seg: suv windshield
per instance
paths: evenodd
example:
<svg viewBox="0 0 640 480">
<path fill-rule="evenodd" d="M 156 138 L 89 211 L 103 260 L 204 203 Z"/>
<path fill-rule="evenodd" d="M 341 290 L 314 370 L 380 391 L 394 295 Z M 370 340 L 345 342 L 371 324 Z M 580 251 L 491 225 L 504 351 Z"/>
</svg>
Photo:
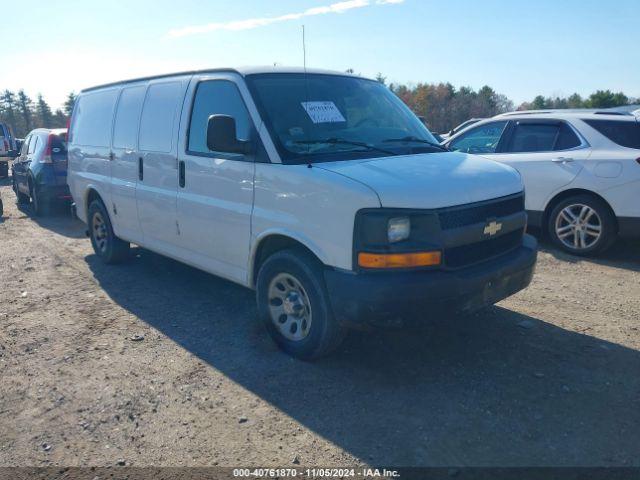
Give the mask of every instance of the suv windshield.
<svg viewBox="0 0 640 480">
<path fill-rule="evenodd" d="M 344 160 L 406 154 L 416 152 L 434 152 L 442 150 L 437 141 L 422 123 L 397 96 L 379 82 L 355 77 L 320 74 L 304 74 L 277 73 L 249 75 L 246 80 L 262 117 L 284 163 L 300 163 Z"/>
</svg>

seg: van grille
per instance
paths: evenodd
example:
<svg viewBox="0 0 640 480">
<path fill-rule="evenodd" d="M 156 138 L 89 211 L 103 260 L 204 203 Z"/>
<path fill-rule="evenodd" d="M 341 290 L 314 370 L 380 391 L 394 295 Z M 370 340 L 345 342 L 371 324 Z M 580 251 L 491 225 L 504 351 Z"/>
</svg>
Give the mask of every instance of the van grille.
<svg viewBox="0 0 640 480">
<path fill-rule="evenodd" d="M 505 197 L 477 205 L 457 207 L 444 210 L 439 213 L 439 219 L 442 230 L 449 230 L 479 223 L 486 222 L 488 219 L 502 217 L 514 214 L 524 210 L 524 194 L 519 194 L 515 196 Z"/>
<path fill-rule="evenodd" d="M 474 264 L 508 252 L 513 249 L 521 245 L 524 232 L 522 228 L 493 239 L 473 243 L 451 248 L 445 249 L 444 254 L 444 261 L 446 266 L 450 268 L 458 268 Z"/>
</svg>

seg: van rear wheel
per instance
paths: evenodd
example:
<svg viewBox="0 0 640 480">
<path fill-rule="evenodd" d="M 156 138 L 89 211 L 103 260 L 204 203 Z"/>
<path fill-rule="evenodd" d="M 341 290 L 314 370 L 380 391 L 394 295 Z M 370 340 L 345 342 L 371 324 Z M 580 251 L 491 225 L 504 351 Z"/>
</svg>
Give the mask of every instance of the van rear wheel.
<svg viewBox="0 0 640 480">
<path fill-rule="evenodd" d="M 93 248 L 96 254 L 105 264 L 114 264 L 122 262 L 129 256 L 130 244 L 122 240 L 115 235 L 106 209 L 101 200 L 95 200 L 89 205 L 88 218 L 89 234 Z"/>
<path fill-rule="evenodd" d="M 345 337 L 346 330 L 333 316 L 323 277 L 322 266 L 314 257 L 304 251 L 292 249 L 278 252 L 269 257 L 260 268 L 257 281 L 257 303 L 259 314 L 270 335 L 279 347 L 292 356 L 304 360 L 311 360 L 327 355 L 337 348 Z"/>
</svg>

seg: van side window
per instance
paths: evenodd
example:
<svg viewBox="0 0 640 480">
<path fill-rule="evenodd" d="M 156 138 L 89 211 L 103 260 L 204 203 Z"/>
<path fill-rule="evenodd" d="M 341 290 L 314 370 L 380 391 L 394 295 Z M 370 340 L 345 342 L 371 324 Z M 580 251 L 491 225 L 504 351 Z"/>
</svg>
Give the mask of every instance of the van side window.
<svg viewBox="0 0 640 480">
<path fill-rule="evenodd" d="M 113 135 L 113 144 L 114 148 L 123 148 L 136 149 L 139 123 L 146 90 L 144 86 L 139 86 L 123 89 L 118 104 L 115 119 Z"/>
<path fill-rule="evenodd" d="M 89 93 L 80 97 L 74 112 L 74 128 L 73 135 L 74 143 L 80 145 L 106 148 L 110 146 L 111 129 L 111 125 L 113 117 L 113 111 L 119 90 L 113 89 L 93 93 Z"/>
<path fill-rule="evenodd" d="M 249 140 L 251 131 L 251 120 L 245 104 L 237 87 L 233 82 L 224 80 L 203 81 L 198 85 L 191 114 L 188 144 L 187 149 L 189 153 L 210 155 L 212 152 L 208 149 L 206 140 L 208 119 L 211 115 L 220 114 L 232 116 L 236 122 L 236 132 L 239 140 Z"/>
<path fill-rule="evenodd" d="M 148 89 L 141 117 L 139 139 L 139 150 L 168 153 L 172 151 L 174 135 L 174 126 L 178 107 L 182 99 L 182 82 L 169 82 L 165 83 L 152 84 Z"/>
</svg>

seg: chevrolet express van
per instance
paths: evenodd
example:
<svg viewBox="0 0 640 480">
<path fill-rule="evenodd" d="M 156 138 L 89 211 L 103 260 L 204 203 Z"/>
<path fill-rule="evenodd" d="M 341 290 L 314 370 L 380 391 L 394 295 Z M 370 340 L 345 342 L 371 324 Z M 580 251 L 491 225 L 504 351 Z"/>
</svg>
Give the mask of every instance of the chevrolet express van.
<svg viewBox="0 0 640 480">
<path fill-rule="evenodd" d="M 513 168 L 479 157 L 441 148 L 420 120 L 385 85 L 361 77 L 321 71 L 264 68 L 196 71 L 120 82 L 83 90 L 76 101 L 68 141 L 68 181 L 79 218 L 85 222 L 96 254 L 107 263 L 123 261 L 132 243 L 256 290 L 258 312 L 276 343 L 295 358 L 312 359 L 328 353 L 340 343 L 349 327 L 420 321 L 452 311 L 471 311 L 496 302 L 526 287 L 532 279 L 538 249 L 535 240 L 524 233 L 527 221 L 522 180 Z"/>
</svg>

